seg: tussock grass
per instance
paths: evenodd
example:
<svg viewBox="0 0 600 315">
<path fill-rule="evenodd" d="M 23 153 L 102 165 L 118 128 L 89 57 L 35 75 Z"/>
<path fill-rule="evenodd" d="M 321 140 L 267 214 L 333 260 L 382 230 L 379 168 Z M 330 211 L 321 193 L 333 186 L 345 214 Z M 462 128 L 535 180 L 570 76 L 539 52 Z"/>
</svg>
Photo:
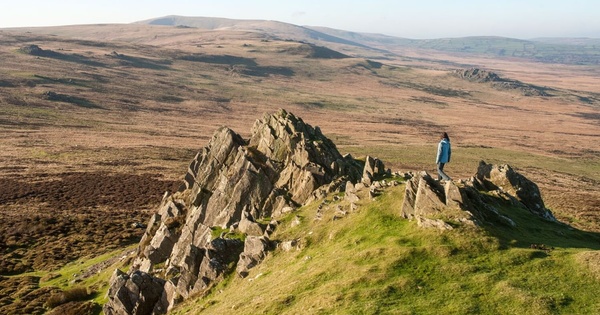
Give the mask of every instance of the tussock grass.
<svg viewBox="0 0 600 315">
<path fill-rule="evenodd" d="M 76 301 L 82 301 L 87 300 L 89 296 L 93 293 L 88 288 L 82 287 L 73 287 L 73 288 L 51 295 L 48 299 L 46 303 L 47 307 L 52 308 L 69 302 Z"/>
<path fill-rule="evenodd" d="M 404 184 L 387 190 L 373 202 L 361 199 L 358 211 L 338 220 L 331 220 L 336 206 L 346 207 L 345 201 L 327 200 L 323 208 L 323 220 L 314 220 L 318 204 L 308 205 L 283 220 L 273 238 L 281 241 L 299 238 L 302 248 L 291 252 L 275 251 L 244 280 L 233 275 L 206 297 L 188 301 L 177 308 L 174 314 L 218 314 L 232 312 L 239 314 L 516 314 L 594 314 L 599 308 L 600 283 L 591 275 L 593 271 L 579 257 L 585 252 L 600 249 L 600 236 L 596 233 L 577 231 L 565 225 L 534 219 L 527 212 L 515 213 L 517 209 L 503 208 L 503 212 L 515 220 L 517 228 L 487 227 L 483 229 L 467 226 L 459 226 L 451 231 L 424 230 L 417 227 L 415 222 L 401 219 L 398 214 L 402 203 Z M 546 251 L 528 248 L 529 243 L 542 243 L 555 249 Z M 292 227 L 291 223 L 299 218 L 300 224 Z"/>
<path fill-rule="evenodd" d="M 62 268 L 52 272 L 46 277 L 47 281 L 43 281 L 48 273 L 42 272 L 35 272 L 31 274 L 41 276 L 40 287 L 46 287 L 53 286 L 64 290 L 61 296 L 50 297 L 55 300 L 64 302 L 56 304 L 57 305 L 76 300 L 90 300 L 95 303 L 100 304 L 106 303 L 109 280 L 116 268 L 126 268 L 125 264 L 114 258 L 119 258 L 123 253 L 123 248 L 115 251 L 91 258 L 86 257 L 68 264 Z M 95 266 L 103 265 L 106 264 L 102 268 L 98 268 L 98 271 L 92 273 L 80 280 L 76 280 L 88 271 L 94 269 Z M 130 250 L 135 247 L 133 245 L 127 248 Z M 81 293 L 86 290 L 86 294 Z"/>
</svg>

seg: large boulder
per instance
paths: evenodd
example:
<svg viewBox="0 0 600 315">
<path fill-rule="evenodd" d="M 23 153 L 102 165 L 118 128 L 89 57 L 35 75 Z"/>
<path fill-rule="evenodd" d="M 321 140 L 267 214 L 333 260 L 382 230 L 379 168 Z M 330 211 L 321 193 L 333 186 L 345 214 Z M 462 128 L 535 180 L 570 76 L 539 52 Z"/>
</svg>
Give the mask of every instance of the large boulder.
<svg viewBox="0 0 600 315">
<path fill-rule="evenodd" d="M 506 193 L 519 201 L 534 214 L 547 220 L 556 221 L 552 213 L 546 208 L 542 199 L 540 191 L 537 185 L 533 182 L 517 172 L 508 165 L 498 165 L 488 164 L 483 161 L 481 161 L 474 179 L 489 192 L 495 190 Z"/>
<path fill-rule="evenodd" d="M 436 180 L 432 176 L 426 172 L 422 171 L 408 181 L 406 185 L 405 196 L 401 211 L 401 216 L 408 219 L 412 219 L 419 216 L 425 216 L 440 212 L 448 206 L 460 206 L 458 201 L 451 199 L 447 200 L 446 195 L 446 189 Z M 451 182 L 447 182 L 447 185 L 451 185 L 456 186 Z M 457 197 L 453 195 L 455 199 Z"/>
<path fill-rule="evenodd" d="M 283 110 L 271 114 L 267 114 L 253 125 L 251 138 L 247 141 L 229 128 L 223 127 L 217 130 L 206 147 L 199 151 L 190 164 L 179 192 L 165 196 L 157 214 L 151 217 L 147 230 L 140 243 L 131 273 L 143 272 L 165 286 L 157 299 L 153 299 L 160 310 L 169 308 L 179 299 L 207 289 L 238 263 L 238 273 L 243 277 L 253 267 L 265 258 L 267 251 L 271 247 L 266 236 L 273 229 L 268 225 L 260 223 L 264 218 L 276 218 L 314 199 L 319 195 L 343 189 L 346 182 L 358 183 L 366 172 L 372 175 L 379 175 L 383 169 L 383 163 L 375 159 L 368 159 L 364 169 L 361 163 L 348 156 L 342 156 L 332 142 L 322 134 L 319 128 L 310 126 L 294 115 Z M 126 275 L 111 280 L 111 298 L 106 307 L 115 314 L 130 314 L 133 309 L 131 305 L 141 304 L 137 295 L 128 295 L 128 301 L 115 298 L 114 294 L 122 292 Z M 227 234 L 246 233 L 245 243 L 235 239 L 227 239 Z"/>
<path fill-rule="evenodd" d="M 370 156 L 366 156 L 364 170 L 363 168 L 362 183 L 370 187 L 374 180 L 384 176 L 386 172 L 384 164 L 380 159 L 374 158 Z"/>
<path fill-rule="evenodd" d="M 238 274 L 242 277 L 246 277 L 250 269 L 254 267 L 258 264 L 263 261 L 266 256 L 266 254 L 271 247 L 269 239 L 265 237 L 249 236 L 246 240 L 243 253 L 240 255 L 236 270 Z"/>
<path fill-rule="evenodd" d="M 123 315 L 134 314 L 138 315 L 157 314 L 162 314 L 166 313 L 168 305 L 157 305 L 160 299 L 163 294 L 165 281 L 138 270 L 128 274 L 116 270 L 111 279 L 111 284 L 108 292 L 109 302 L 105 304 L 103 310 L 105 315 Z"/>
</svg>

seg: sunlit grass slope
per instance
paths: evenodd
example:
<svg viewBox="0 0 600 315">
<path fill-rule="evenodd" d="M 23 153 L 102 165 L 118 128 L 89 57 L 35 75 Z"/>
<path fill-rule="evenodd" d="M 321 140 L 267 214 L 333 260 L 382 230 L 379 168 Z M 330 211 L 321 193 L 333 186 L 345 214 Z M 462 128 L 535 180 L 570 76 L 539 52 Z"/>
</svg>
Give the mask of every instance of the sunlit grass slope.
<svg viewBox="0 0 600 315">
<path fill-rule="evenodd" d="M 450 231 L 427 230 L 417 227 L 415 222 L 400 218 L 399 213 L 404 193 L 404 184 L 387 190 L 373 201 L 363 198 L 359 203 L 359 209 L 338 220 L 332 220 L 338 205 L 346 209 L 348 204 L 330 197 L 323 207 L 323 220 L 315 220 L 319 201 L 306 206 L 283 220 L 271 239 L 280 241 L 299 240 L 300 249 L 291 251 L 275 250 L 244 279 L 232 274 L 206 296 L 189 300 L 174 310 L 175 314 L 447 314 L 600 314 L 600 273 L 584 263 L 581 257 L 600 249 L 600 235 L 579 231 L 562 224 L 547 222 L 535 218 L 524 210 L 505 207 L 500 209 L 517 223 L 517 228 L 487 226 L 483 229 L 452 223 L 457 227 Z M 542 244 L 550 250 L 531 249 L 530 244 Z"/>
</svg>

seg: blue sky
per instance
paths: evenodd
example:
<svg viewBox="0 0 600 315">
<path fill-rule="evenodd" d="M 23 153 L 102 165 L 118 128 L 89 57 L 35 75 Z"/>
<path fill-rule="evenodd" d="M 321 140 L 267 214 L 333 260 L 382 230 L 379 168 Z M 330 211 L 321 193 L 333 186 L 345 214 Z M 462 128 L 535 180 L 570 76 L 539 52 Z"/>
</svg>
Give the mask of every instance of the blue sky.
<svg viewBox="0 0 600 315">
<path fill-rule="evenodd" d="M 25 1 L 9 0 L 0 0 L 0 28 L 10 27 L 110 23 L 127 23 L 169 15 L 220 17 L 239 19 L 257 19 L 274 20 L 300 25 L 323 26 L 357 32 L 380 33 L 394 36 L 418 39 L 471 36 L 501 36 L 525 39 L 539 37 L 585 37 L 600 38 L 600 1 L 596 0 L 445 0 L 376 0 L 368 1 L 346 0 L 299 0 L 295 1 L 253 0 L 172 0 L 168 1 L 148 0 L 144 1 L 124 0 L 29 0 Z"/>
</svg>

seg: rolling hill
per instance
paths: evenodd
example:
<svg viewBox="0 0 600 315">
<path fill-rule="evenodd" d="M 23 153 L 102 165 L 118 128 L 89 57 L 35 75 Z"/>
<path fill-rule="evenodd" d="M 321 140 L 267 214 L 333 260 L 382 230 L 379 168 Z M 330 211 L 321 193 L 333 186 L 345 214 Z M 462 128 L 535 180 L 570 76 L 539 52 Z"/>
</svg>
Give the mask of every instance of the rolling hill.
<svg viewBox="0 0 600 315">
<path fill-rule="evenodd" d="M 215 30 L 241 30 L 269 34 L 280 39 L 290 39 L 298 41 L 305 41 L 320 44 L 340 44 L 380 50 L 384 52 L 391 52 L 399 49 L 416 48 L 451 53 L 481 54 L 501 58 L 520 58 L 542 62 L 551 63 L 590 65 L 600 65 L 600 44 L 598 39 L 583 38 L 573 39 L 561 39 L 543 38 L 526 40 L 498 37 L 488 37 L 484 36 L 460 38 L 434 39 L 421 40 L 401 38 L 379 34 L 357 33 L 323 27 L 300 26 L 275 21 L 253 20 L 238 20 L 219 18 L 168 16 L 139 22 L 144 24 L 192 27 Z"/>
</svg>

